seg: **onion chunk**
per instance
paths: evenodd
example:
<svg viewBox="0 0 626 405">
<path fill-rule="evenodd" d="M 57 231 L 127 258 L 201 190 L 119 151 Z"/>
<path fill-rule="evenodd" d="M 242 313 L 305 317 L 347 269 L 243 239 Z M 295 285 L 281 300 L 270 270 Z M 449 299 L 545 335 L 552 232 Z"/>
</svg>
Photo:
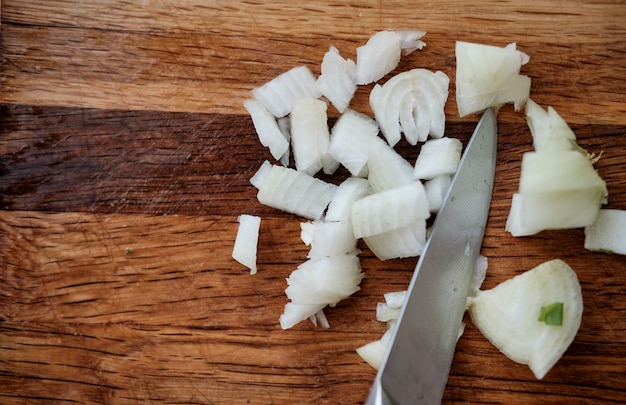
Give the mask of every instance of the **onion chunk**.
<svg viewBox="0 0 626 405">
<path fill-rule="evenodd" d="M 530 270 L 500 284 L 491 290 L 481 291 L 470 301 L 469 311 L 472 321 L 488 340 L 510 359 L 521 364 L 527 364 L 538 379 L 542 379 L 557 362 L 572 342 L 581 324 L 583 306 L 581 289 L 576 273 L 562 260 L 556 259 L 544 263 Z M 560 326 L 552 325 L 540 320 L 542 310 L 556 303 L 563 303 L 563 312 Z"/>
<path fill-rule="evenodd" d="M 232 257 L 237 261 L 250 269 L 250 274 L 255 274 L 257 271 L 257 249 L 261 217 L 243 214 L 238 217 L 239 225 L 232 253 Z"/>
</svg>

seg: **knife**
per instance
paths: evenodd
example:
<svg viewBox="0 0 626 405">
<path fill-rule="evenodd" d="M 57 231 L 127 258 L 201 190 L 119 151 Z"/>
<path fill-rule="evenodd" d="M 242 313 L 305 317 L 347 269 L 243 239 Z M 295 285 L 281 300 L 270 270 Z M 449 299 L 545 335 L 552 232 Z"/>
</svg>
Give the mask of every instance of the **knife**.
<svg viewBox="0 0 626 405">
<path fill-rule="evenodd" d="M 440 404 L 442 399 L 460 330 L 470 283 L 480 251 L 489 211 L 495 174 L 495 166 L 497 146 L 497 124 L 494 109 L 487 109 L 481 118 L 466 147 L 446 197 L 438 213 L 428 240 L 420 257 L 408 288 L 407 297 L 395 325 L 390 345 L 372 386 L 365 405 Z"/>
</svg>

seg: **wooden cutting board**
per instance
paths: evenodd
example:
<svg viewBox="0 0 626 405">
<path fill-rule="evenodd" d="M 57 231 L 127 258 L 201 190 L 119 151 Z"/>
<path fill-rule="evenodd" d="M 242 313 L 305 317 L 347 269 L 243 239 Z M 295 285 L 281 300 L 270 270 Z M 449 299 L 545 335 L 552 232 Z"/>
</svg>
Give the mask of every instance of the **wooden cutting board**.
<svg viewBox="0 0 626 405">
<path fill-rule="evenodd" d="M 308 249 L 299 239 L 301 218 L 259 205 L 249 179 L 269 153 L 259 143 L 243 105 L 251 90 L 292 67 L 305 65 L 318 75 L 323 54 L 332 45 L 350 59 L 374 32 L 385 29 L 425 29 L 426 48 L 403 59 L 396 72 L 418 67 L 441 70 L 452 78 L 447 110 L 447 135 L 467 141 L 479 116 L 458 118 L 454 96 L 455 40 L 500 45 L 514 42 L 532 58 L 522 71 L 532 78 L 532 98 L 544 107 L 553 106 L 575 130 L 581 146 L 601 156 L 596 165 L 610 192 L 609 208 L 626 209 L 626 4 L 622 1 L 361 1 L 300 3 L 291 1 L 42 1 L 4 0 L 1 5 L 0 227 L 0 403 L 54 403 L 345 404 L 363 402 L 376 372 L 357 356 L 354 349 L 381 336 L 385 326 L 375 320 L 375 308 L 385 292 L 406 288 L 417 259 L 378 261 L 364 245 L 361 263 L 366 276 L 358 293 L 326 312 L 331 327 L 327 330 L 304 322 L 284 332 L 277 322 L 286 301 L 284 280 L 306 257 Z M 585 304 L 581 329 L 565 355 L 541 382 L 525 367 L 503 357 L 469 321 L 455 355 L 443 402 L 522 404 L 578 403 L 617 403 L 626 401 L 626 257 L 585 251 L 583 230 L 554 231 L 517 239 L 503 230 L 513 194 L 517 188 L 522 153 L 533 148 L 523 114 L 506 105 L 499 114 L 499 152 L 494 198 L 482 253 L 490 260 L 485 289 L 552 258 L 562 258 L 578 272 Z M 230 257 L 237 228 L 237 215 L 244 213 L 262 216 L 257 274 L 252 276 Z M 367 114 L 370 85 L 358 90 L 351 107 Z M 402 142 L 397 151 L 413 162 L 419 149 Z M 330 121 L 339 115 L 330 107 Z M 328 180 L 338 182 L 345 171 Z"/>
</svg>

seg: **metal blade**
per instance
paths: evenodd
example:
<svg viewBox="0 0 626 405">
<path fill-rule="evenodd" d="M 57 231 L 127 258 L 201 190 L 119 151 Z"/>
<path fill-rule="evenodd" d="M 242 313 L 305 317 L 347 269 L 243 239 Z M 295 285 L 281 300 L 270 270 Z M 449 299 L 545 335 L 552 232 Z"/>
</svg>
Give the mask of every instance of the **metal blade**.
<svg viewBox="0 0 626 405">
<path fill-rule="evenodd" d="M 407 297 L 394 330 L 391 344 L 367 399 L 366 405 L 383 404 L 436 404 L 441 402 L 458 338 L 470 282 L 481 247 L 489 210 L 494 179 L 497 142 L 497 126 L 495 112 L 489 108 L 481 118 L 465 150 L 445 201 L 438 213 L 426 246 L 418 262 L 410 284 Z"/>
</svg>

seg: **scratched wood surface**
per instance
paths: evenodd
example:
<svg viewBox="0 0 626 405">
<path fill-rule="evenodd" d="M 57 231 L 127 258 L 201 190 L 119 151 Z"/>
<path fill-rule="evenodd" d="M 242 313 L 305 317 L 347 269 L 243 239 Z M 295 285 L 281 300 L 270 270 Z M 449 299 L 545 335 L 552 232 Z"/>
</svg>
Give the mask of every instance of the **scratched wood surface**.
<svg viewBox="0 0 626 405">
<path fill-rule="evenodd" d="M 446 109 L 448 134 L 467 142 L 478 116 L 458 118 L 454 96 L 454 41 L 463 40 L 500 45 L 515 41 L 532 59 L 522 70 L 533 79 L 532 96 L 539 104 L 555 107 L 576 132 L 581 146 L 602 156 L 595 166 L 608 184 L 611 208 L 626 209 L 626 4 L 622 1 L 361 1 L 301 3 L 289 1 L 80 1 L 2 0 L 0 34 L 0 404 L 43 403 L 348 404 L 364 401 L 375 372 L 355 354 L 355 348 L 379 337 L 385 328 L 375 320 L 375 305 L 387 291 L 406 288 L 417 259 L 378 261 L 364 246 L 361 263 L 366 276 L 358 293 L 326 312 L 332 328 L 326 330 L 306 322 L 284 332 L 277 321 L 285 303 L 285 277 L 306 258 L 307 249 L 298 237 L 301 219 L 260 205 L 248 180 L 268 154 L 255 137 L 253 126 L 242 105 L 250 90 L 291 67 L 306 64 L 317 74 L 323 54 L 332 44 L 348 57 L 376 31 L 384 29 L 425 29 L 427 48 L 403 59 L 397 71 L 418 67 L 442 70 L 453 79 Z M 516 240 L 503 230 L 512 195 L 516 190 L 522 153 L 531 149 L 531 139 L 523 115 L 506 106 L 499 115 L 499 151 L 494 198 L 482 253 L 490 259 L 485 289 L 551 258 L 564 258 L 579 274 L 585 306 L 580 332 L 561 360 L 541 382 L 524 366 L 512 363 L 489 344 L 470 322 L 458 345 L 443 403 L 557 404 L 618 403 L 626 401 L 626 257 L 584 251 L 582 230 L 554 231 Z M 257 274 L 252 276 L 230 257 L 239 213 L 262 215 Z M 352 107 L 368 114 L 367 97 L 371 86 L 357 91 Z M 411 161 L 419 151 L 402 142 L 397 149 Z M 327 180 L 338 181 L 346 174 L 341 171 Z M 338 115 L 330 108 L 331 122 Z"/>
</svg>

